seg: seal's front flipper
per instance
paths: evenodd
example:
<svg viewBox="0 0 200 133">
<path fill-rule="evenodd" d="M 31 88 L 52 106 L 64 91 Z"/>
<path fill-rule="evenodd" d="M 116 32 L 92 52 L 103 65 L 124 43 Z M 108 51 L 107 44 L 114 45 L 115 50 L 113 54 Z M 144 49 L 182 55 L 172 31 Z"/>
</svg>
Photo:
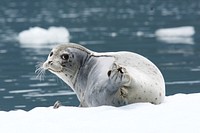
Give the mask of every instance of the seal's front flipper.
<svg viewBox="0 0 200 133">
<path fill-rule="evenodd" d="M 122 98 L 126 98 L 128 94 L 128 92 L 126 88 L 123 87 L 119 89 L 121 99 Z"/>
<path fill-rule="evenodd" d="M 84 107 L 81 102 L 78 107 Z"/>
<path fill-rule="evenodd" d="M 121 67 L 123 66 L 118 65 L 115 63 L 113 63 L 111 70 L 108 71 L 107 74 L 109 78 L 110 81 L 114 84 L 119 87 L 125 86 L 129 86 L 131 82 L 131 78 L 126 69 L 127 68 Z"/>
<path fill-rule="evenodd" d="M 54 104 L 53 108 L 56 109 L 60 107 L 61 106 L 62 106 L 61 102 L 60 101 L 56 101 Z"/>
</svg>

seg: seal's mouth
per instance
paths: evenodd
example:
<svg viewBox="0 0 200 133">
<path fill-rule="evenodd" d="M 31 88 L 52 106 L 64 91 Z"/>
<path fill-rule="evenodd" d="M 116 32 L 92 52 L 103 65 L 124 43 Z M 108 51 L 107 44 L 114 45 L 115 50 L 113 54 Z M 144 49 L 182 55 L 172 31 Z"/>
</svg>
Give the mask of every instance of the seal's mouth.
<svg viewBox="0 0 200 133">
<path fill-rule="evenodd" d="M 63 66 L 62 66 L 58 63 L 46 61 L 47 62 L 42 62 L 37 65 L 36 64 L 36 68 L 35 73 L 37 74 L 36 78 L 42 80 L 44 79 L 46 70 L 48 70 L 53 73 L 55 74 L 59 74 L 63 72 Z"/>
<path fill-rule="evenodd" d="M 51 72 L 55 73 L 59 73 L 63 71 L 63 67 L 61 66 L 59 62 L 47 61 L 45 62 L 44 62 L 42 66 L 45 70 L 49 70 Z"/>
<path fill-rule="evenodd" d="M 46 69 L 50 71 L 50 72 L 59 73 L 63 72 L 63 69 L 59 70 L 55 70 L 51 68 Z"/>
</svg>

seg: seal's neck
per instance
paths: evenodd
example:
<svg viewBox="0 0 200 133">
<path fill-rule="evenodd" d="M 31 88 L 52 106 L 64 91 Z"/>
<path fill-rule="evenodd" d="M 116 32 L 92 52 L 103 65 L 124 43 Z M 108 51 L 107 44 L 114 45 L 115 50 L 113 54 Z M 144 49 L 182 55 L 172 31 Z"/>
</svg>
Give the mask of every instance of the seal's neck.
<svg viewBox="0 0 200 133">
<path fill-rule="evenodd" d="M 76 90 L 77 91 L 84 91 L 87 83 L 86 84 L 88 76 L 90 73 L 91 69 L 93 69 L 97 63 L 95 63 L 99 60 L 97 58 L 93 57 L 93 56 L 92 52 L 91 54 L 87 54 L 87 57 L 86 55 L 83 61 L 82 61 L 76 76 L 76 78 L 74 82 L 74 87 Z"/>
<path fill-rule="evenodd" d="M 71 53 L 73 56 L 74 60 L 71 62 L 72 66 L 71 68 L 69 65 L 68 70 L 69 69 L 68 71 L 65 71 L 69 73 L 66 73 L 66 77 L 70 80 L 67 81 L 70 81 L 66 84 L 70 85 L 70 86 L 75 92 L 75 86 L 77 78 L 78 74 L 79 76 L 80 69 L 84 66 L 87 61 L 89 56 L 91 55 L 85 51 L 81 49 L 77 49 L 73 48 L 73 52 Z M 69 49 L 70 51 L 70 48 Z M 70 70 L 69 68 L 70 67 Z"/>
</svg>

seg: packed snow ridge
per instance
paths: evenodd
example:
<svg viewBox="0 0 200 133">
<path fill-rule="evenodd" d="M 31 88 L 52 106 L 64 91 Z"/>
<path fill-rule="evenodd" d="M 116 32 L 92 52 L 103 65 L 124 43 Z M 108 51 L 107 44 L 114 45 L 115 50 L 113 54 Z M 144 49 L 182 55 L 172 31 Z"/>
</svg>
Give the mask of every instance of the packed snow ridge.
<svg viewBox="0 0 200 133">
<path fill-rule="evenodd" d="M 22 110 L 11 111 L 7 112 L 3 111 L 0 111 L 0 129 L 2 133 L 17 133 L 15 132 L 24 133 L 56 133 L 54 132 L 63 133 L 67 133 L 65 132 L 74 133 L 138 133 L 200 133 L 200 114 L 199 116 L 200 108 L 200 92 L 195 94 L 179 94 L 171 96 L 166 97 L 165 102 L 159 105 L 155 105 L 148 103 L 138 103 L 120 107 L 103 106 L 97 107 L 86 108 L 72 107 L 61 107 L 57 109 L 53 109 L 52 107 L 38 107 L 27 112 Z"/>
</svg>

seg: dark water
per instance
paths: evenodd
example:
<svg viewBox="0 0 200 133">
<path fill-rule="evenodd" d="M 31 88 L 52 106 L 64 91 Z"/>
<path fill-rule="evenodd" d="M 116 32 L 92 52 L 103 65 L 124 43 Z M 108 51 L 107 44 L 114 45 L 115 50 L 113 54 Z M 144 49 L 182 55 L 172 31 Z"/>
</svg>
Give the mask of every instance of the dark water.
<svg viewBox="0 0 200 133">
<path fill-rule="evenodd" d="M 40 81 L 36 79 L 35 66 L 39 61 L 45 60 L 51 48 L 43 47 L 38 48 L 32 47 L 25 47 L 18 42 L 16 38 L 19 32 L 23 31 L 36 26 L 47 28 L 51 26 L 61 26 L 65 27 L 69 30 L 71 37 L 69 41 L 79 43 L 95 51 L 114 51 L 125 50 L 137 52 L 145 56 L 154 62 L 161 70 L 165 78 L 167 95 L 179 93 L 189 93 L 200 92 L 200 46 L 199 42 L 200 20 L 200 0 L 170 0 L 166 1 L 146 0 L 42 0 L 1 0 L 0 7 L 0 97 L 0 110 L 7 110 L 20 109 L 29 110 L 35 107 L 43 106 L 47 107 L 52 105 L 56 100 L 65 101 L 65 105 L 78 105 L 78 100 L 70 88 L 65 85 L 62 81 L 48 71 L 44 80 Z M 193 26 L 196 32 L 192 38 L 192 44 L 182 43 L 170 43 L 159 41 L 154 34 L 157 29 L 172 27 L 178 27 L 180 26 Z"/>
</svg>

